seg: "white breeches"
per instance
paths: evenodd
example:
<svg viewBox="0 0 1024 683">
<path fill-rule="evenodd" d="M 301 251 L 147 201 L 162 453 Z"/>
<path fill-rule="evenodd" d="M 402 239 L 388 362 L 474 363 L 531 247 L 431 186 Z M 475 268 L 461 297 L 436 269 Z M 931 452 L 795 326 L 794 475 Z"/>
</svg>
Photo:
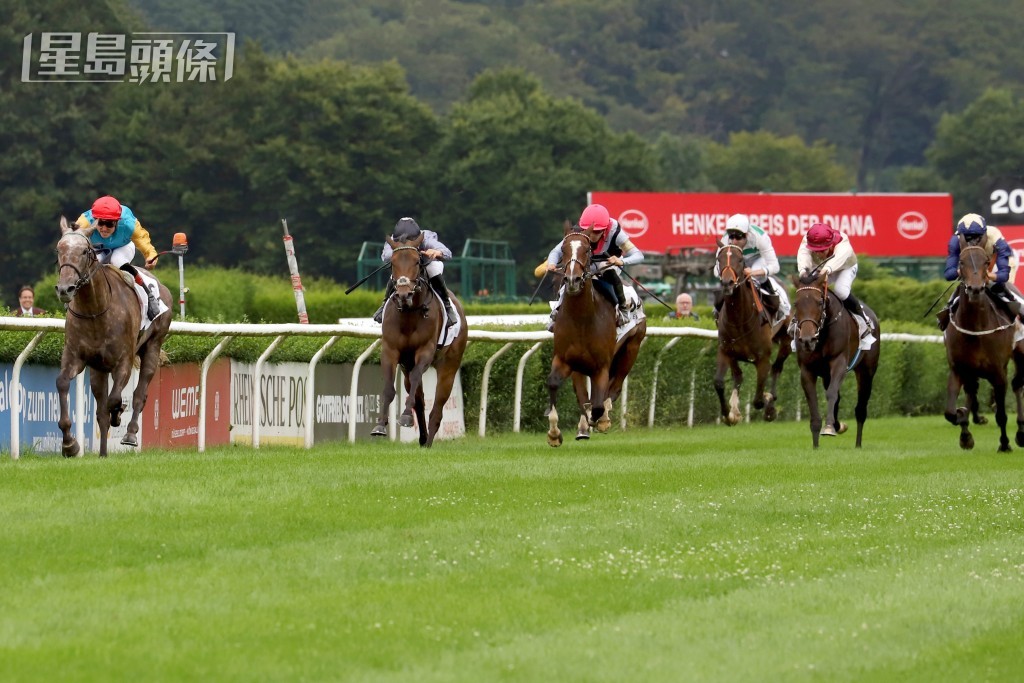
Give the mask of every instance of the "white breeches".
<svg viewBox="0 0 1024 683">
<path fill-rule="evenodd" d="M 853 282 L 856 277 L 858 266 L 855 264 L 849 268 L 836 272 L 830 273 L 828 278 L 829 284 L 832 290 L 841 300 L 845 301 L 849 296 L 851 292 Z"/>
<path fill-rule="evenodd" d="M 110 264 L 118 268 L 127 263 L 131 263 L 136 253 L 136 248 L 133 242 L 127 244 L 112 250 L 105 250 L 97 251 L 97 258 L 100 263 L 105 264 Z"/>
<path fill-rule="evenodd" d="M 426 266 L 425 270 L 427 274 L 428 278 L 432 278 L 443 273 L 443 262 L 439 260 L 431 260 Z"/>
<path fill-rule="evenodd" d="M 791 304 L 788 298 L 788 294 L 785 288 L 777 281 L 772 277 L 767 277 L 767 279 L 775 293 L 779 298 L 779 308 L 780 316 L 784 317 L 790 313 L 791 309 Z"/>
</svg>

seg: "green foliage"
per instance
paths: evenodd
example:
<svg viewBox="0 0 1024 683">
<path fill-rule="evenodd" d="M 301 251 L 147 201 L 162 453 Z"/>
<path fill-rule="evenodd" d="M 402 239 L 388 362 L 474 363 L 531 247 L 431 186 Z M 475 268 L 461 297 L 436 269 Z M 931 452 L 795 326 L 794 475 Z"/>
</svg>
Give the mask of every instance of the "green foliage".
<svg viewBox="0 0 1024 683">
<path fill-rule="evenodd" d="M 784 187 L 785 191 L 804 192 L 820 192 L 848 190 L 853 182 L 848 172 L 835 162 L 835 147 L 819 141 L 809 148 L 796 136 L 781 138 L 766 131 L 731 134 L 728 147 L 713 143 L 707 146 L 707 174 L 710 181 L 719 191 L 734 192 L 778 191 Z"/>
<path fill-rule="evenodd" d="M 937 171 L 949 184 L 955 198 L 957 216 L 969 212 L 987 213 L 989 185 L 997 178 L 1004 175 L 1015 176 L 1022 174 L 1021 160 L 1024 156 L 1024 139 L 1014 131 L 1024 130 L 1024 103 L 1009 89 L 987 91 L 960 113 L 944 115 L 937 126 L 935 139 L 927 154 L 929 160 Z"/>
</svg>

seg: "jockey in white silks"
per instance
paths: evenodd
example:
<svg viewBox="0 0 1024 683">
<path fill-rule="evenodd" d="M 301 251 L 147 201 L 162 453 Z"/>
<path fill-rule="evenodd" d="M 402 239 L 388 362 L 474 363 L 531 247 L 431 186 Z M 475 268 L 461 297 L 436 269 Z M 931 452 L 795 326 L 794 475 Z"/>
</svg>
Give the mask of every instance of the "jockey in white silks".
<svg viewBox="0 0 1024 683">
<path fill-rule="evenodd" d="M 784 319 L 791 312 L 791 305 L 786 290 L 774 277 L 780 270 L 780 265 L 770 237 L 762 228 L 749 222 L 748 216 L 744 214 L 733 214 L 727 221 L 723 243 L 741 247 L 744 260 L 743 274 L 758 283 L 765 294 L 778 297 L 779 304 L 776 320 Z M 721 301 L 717 301 L 715 306 L 716 314 L 721 306 Z M 714 272 L 715 276 L 720 276 L 719 269 L 716 263 Z"/>
</svg>

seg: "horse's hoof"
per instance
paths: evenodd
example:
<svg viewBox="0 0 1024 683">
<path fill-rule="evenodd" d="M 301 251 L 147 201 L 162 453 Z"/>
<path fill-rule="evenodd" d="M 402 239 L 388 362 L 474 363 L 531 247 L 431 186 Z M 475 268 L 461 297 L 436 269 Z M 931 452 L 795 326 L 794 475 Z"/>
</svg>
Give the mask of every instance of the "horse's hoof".
<svg viewBox="0 0 1024 683">
<path fill-rule="evenodd" d="M 560 432 L 554 437 L 550 434 L 547 435 L 547 439 L 549 446 L 554 447 L 558 447 L 562 445 L 563 441 L 563 437 Z"/>
<path fill-rule="evenodd" d="M 136 435 L 129 433 L 121 439 L 121 444 L 133 447 L 138 447 L 138 441 Z"/>
<path fill-rule="evenodd" d="M 111 413 L 110 420 L 110 426 L 115 427 L 119 427 L 121 423 L 121 418 L 120 413 Z"/>
<path fill-rule="evenodd" d="M 1007 453 L 1012 452 L 1013 449 L 1010 447 L 1009 443 L 1005 443 L 1007 444 L 1000 444 L 1000 447 L 999 447 L 997 452 L 1002 453 Z"/>
<path fill-rule="evenodd" d="M 1024 431 L 1017 431 L 1015 438 L 1016 445 L 1019 447 L 1024 447 Z"/>
<path fill-rule="evenodd" d="M 964 450 L 972 450 L 975 444 L 973 436 L 970 434 L 961 434 L 960 439 L 960 447 Z"/>
<path fill-rule="evenodd" d="M 77 440 L 72 440 L 70 444 L 66 445 L 62 445 L 62 455 L 67 458 L 77 457 L 80 453 L 80 447 Z"/>
<path fill-rule="evenodd" d="M 597 422 L 596 426 L 596 430 L 600 433 L 607 433 L 611 426 L 611 420 L 606 418 L 602 418 Z"/>
<path fill-rule="evenodd" d="M 848 431 L 848 426 L 846 423 L 840 422 L 839 427 L 837 431 L 838 434 L 842 434 Z"/>
<path fill-rule="evenodd" d="M 765 407 L 764 418 L 765 422 L 772 422 L 776 419 L 777 415 L 777 408 L 773 405 L 769 405 Z"/>
<path fill-rule="evenodd" d="M 765 407 L 765 401 L 762 399 L 755 399 L 752 404 L 754 409 L 759 411 Z"/>
<path fill-rule="evenodd" d="M 402 414 L 399 419 L 399 424 L 401 427 L 405 427 L 409 428 L 413 427 L 414 422 L 413 421 L 412 415 Z"/>
<path fill-rule="evenodd" d="M 833 426 L 829 424 L 830 425 L 824 425 L 819 432 L 820 436 L 836 436 L 837 432 Z"/>
<path fill-rule="evenodd" d="M 983 415 L 979 415 L 973 419 L 974 424 L 979 425 L 984 425 L 988 423 L 988 418 Z"/>
<path fill-rule="evenodd" d="M 387 436 L 387 430 L 385 425 L 376 425 L 372 430 L 370 434 L 373 437 L 383 437 Z"/>
<path fill-rule="evenodd" d="M 584 431 L 580 430 L 577 434 L 575 438 L 577 441 L 584 440 L 589 440 L 590 436 L 589 431 Z"/>
</svg>

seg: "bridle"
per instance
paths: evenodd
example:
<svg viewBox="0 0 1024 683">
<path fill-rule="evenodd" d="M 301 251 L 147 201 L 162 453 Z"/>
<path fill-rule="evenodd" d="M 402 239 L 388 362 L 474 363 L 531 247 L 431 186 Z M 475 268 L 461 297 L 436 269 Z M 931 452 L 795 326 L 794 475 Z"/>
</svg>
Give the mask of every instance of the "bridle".
<svg viewBox="0 0 1024 683">
<path fill-rule="evenodd" d="M 90 267 L 86 266 L 88 272 L 84 273 L 74 263 L 59 263 L 58 272 L 58 279 L 61 270 L 65 268 L 71 268 L 78 277 L 70 289 L 72 298 L 83 287 L 90 282 L 102 266 L 99 262 L 95 249 L 88 237 L 80 233 L 69 231 L 68 235 L 76 235 L 86 240 L 88 245 L 87 252 L 90 258 Z M 66 310 L 76 317 L 84 319 L 95 319 L 106 313 L 109 308 L 112 296 L 108 296 L 107 305 L 101 312 L 91 315 L 81 314 L 72 309 L 70 300 L 63 306 Z M 107 279 L 108 294 L 112 295 L 111 284 Z"/>
<path fill-rule="evenodd" d="M 417 265 L 421 272 L 414 281 L 404 274 L 395 279 L 392 272 L 392 280 L 396 288 L 411 286 L 413 295 L 417 294 L 423 287 L 425 283 L 425 279 L 423 275 L 422 258 Z M 411 250 L 416 251 L 419 255 L 419 247 L 408 245 L 394 247 L 393 253 L 405 250 Z M 398 297 L 396 301 L 399 310 L 403 310 L 401 303 L 401 297 Z"/>
<path fill-rule="evenodd" d="M 738 253 L 738 258 L 741 264 L 743 263 L 742 248 L 736 245 L 730 244 L 724 244 L 719 249 L 716 255 L 716 259 L 720 259 L 724 251 L 726 261 L 724 265 L 720 264 L 719 273 L 720 280 L 724 279 L 727 273 L 731 273 L 734 281 L 734 285 L 741 285 L 747 277 L 742 271 L 738 271 L 732 264 L 732 256 L 734 251 Z"/>
<path fill-rule="evenodd" d="M 798 288 L 796 292 L 798 298 L 801 291 L 812 291 L 820 295 L 821 301 L 820 307 L 821 311 L 820 315 L 818 319 L 807 318 L 798 320 L 796 324 L 797 335 L 805 322 L 814 325 L 815 332 L 811 337 L 811 341 L 818 342 L 821 332 L 825 327 L 828 320 L 828 285 L 827 280 L 820 288 L 816 286 L 803 286 Z"/>
<path fill-rule="evenodd" d="M 572 236 L 580 237 L 585 247 L 586 253 L 586 261 L 580 259 L 577 255 L 580 250 L 573 250 L 567 261 L 564 262 L 556 271 L 561 273 L 566 280 L 566 291 L 572 294 L 576 294 L 583 290 L 585 284 L 588 279 L 592 278 L 594 274 L 589 267 L 592 262 L 593 247 L 588 236 L 583 232 L 572 232 L 565 236 L 566 241 Z M 579 267 L 581 274 L 580 284 L 578 288 L 570 287 L 571 280 L 568 279 L 569 270 L 573 267 L 573 263 Z M 563 248 L 563 256 L 565 251 Z"/>
<path fill-rule="evenodd" d="M 965 255 L 973 251 L 981 251 L 984 259 L 980 268 L 984 278 L 982 289 L 991 278 L 989 270 L 989 256 L 987 252 L 982 246 L 963 244 L 961 247 L 960 262 L 958 266 L 958 274 L 966 292 L 968 288 L 964 275 L 964 267 Z M 984 330 L 971 330 L 963 328 L 955 318 L 959 316 L 959 311 L 969 304 L 962 300 L 956 316 L 951 316 L 950 322 L 955 329 L 963 334 L 971 336 L 983 336 L 1004 330 L 1013 326 L 1015 321 L 1011 320 L 1008 323 Z M 970 263 L 971 267 L 977 267 L 977 260 L 972 258 Z"/>
</svg>

